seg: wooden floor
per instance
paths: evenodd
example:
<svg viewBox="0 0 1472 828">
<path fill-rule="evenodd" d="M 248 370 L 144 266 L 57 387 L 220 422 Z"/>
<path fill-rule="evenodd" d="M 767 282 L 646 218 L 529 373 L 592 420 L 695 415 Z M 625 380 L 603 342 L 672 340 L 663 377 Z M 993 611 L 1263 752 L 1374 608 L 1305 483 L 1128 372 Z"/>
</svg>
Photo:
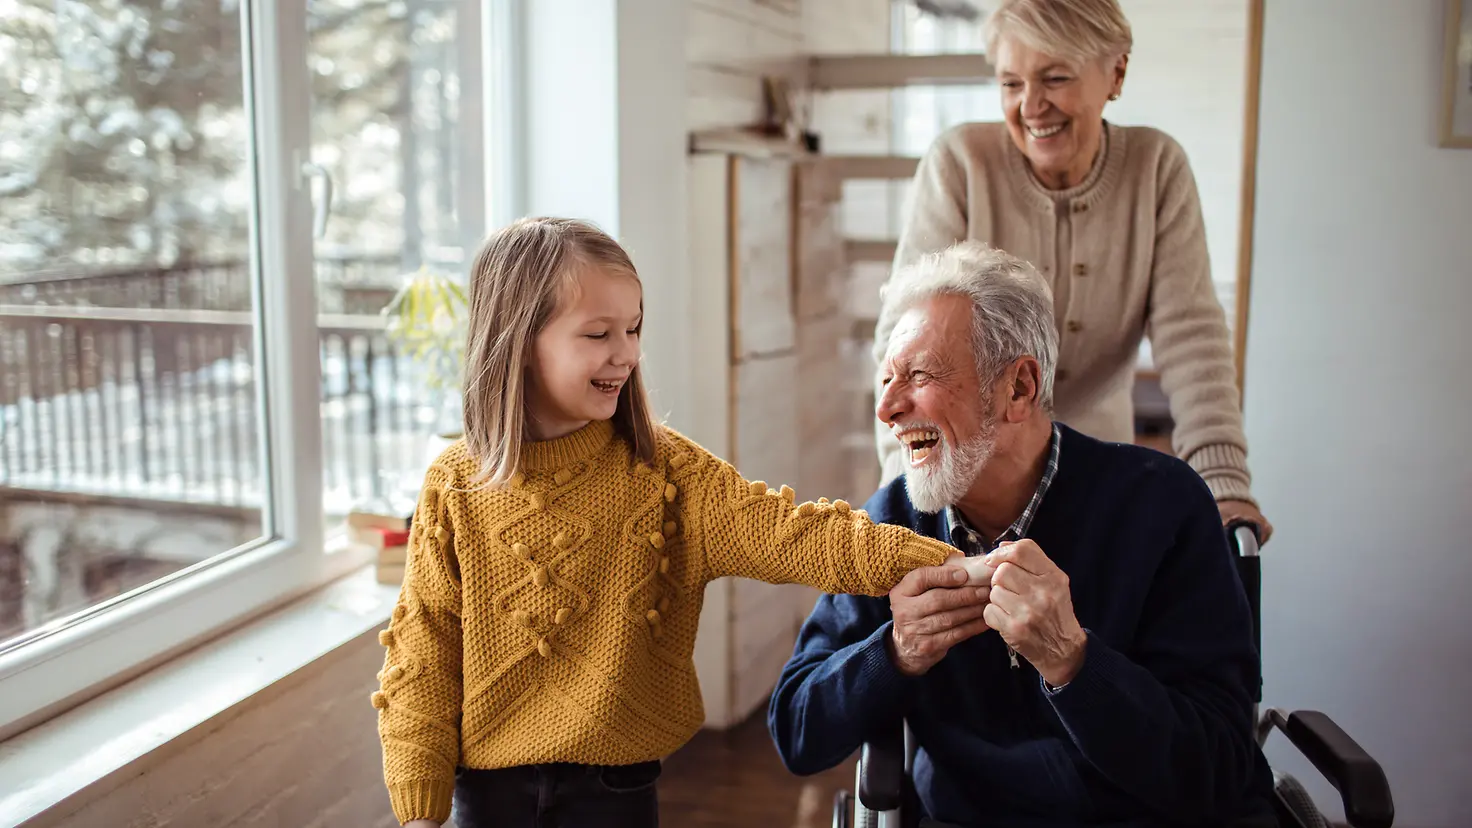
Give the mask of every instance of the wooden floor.
<svg viewBox="0 0 1472 828">
<path fill-rule="evenodd" d="M 833 798 L 838 791 L 853 788 L 856 759 L 851 759 L 834 769 L 812 777 L 796 777 L 784 769 L 766 730 L 763 709 L 744 723 L 726 732 L 702 731 L 687 745 L 666 761 L 659 785 L 661 828 L 817 828 L 831 824 Z"/>
</svg>

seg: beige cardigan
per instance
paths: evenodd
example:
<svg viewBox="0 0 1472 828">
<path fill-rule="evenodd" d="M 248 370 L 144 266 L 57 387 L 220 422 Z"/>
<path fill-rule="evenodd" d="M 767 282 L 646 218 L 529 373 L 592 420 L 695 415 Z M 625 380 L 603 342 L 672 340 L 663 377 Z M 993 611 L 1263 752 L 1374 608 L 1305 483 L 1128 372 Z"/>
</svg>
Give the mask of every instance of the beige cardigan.
<svg viewBox="0 0 1472 828">
<path fill-rule="evenodd" d="M 1212 283 L 1202 215 L 1194 179 L 1184 151 L 1171 137 L 1153 128 L 1106 125 L 1103 150 L 1088 178 L 1074 189 L 1048 191 L 1034 178 L 1002 123 L 974 123 L 952 128 L 937 139 L 919 164 L 894 266 L 898 267 L 962 239 L 981 240 L 1031 262 L 1051 284 L 1060 332 L 1060 352 L 1055 384 L 1055 419 L 1103 440 L 1126 442 L 1134 439 L 1132 392 L 1138 347 L 1147 332 L 1174 422 L 1173 449 L 1199 472 L 1217 498 L 1251 500 L 1245 441 L 1228 327 Z M 898 444 L 881 422 L 876 432 L 885 481 L 899 474 L 904 466 Z M 881 315 L 875 334 L 875 358 L 881 360 L 893 322 Z"/>
</svg>

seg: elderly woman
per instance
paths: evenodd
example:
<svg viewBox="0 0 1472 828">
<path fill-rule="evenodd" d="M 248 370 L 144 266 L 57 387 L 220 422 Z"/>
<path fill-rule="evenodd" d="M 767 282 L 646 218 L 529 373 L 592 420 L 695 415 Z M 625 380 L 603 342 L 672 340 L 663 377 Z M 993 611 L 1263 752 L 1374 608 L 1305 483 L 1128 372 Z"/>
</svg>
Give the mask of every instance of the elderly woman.
<svg viewBox="0 0 1472 828">
<path fill-rule="evenodd" d="M 1116 126 L 1103 119 L 1104 106 L 1121 95 L 1132 44 L 1131 29 L 1115 0 L 1004 0 L 986 22 L 987 52 L 1000 86 L 1005 122 L 962 124 L 939 136 L 920 162 L 895 262 L 896 268 L 962 239 L 980 240 L 1032 262 L 1051 284 L 1061 343 L 1054 402 L 1057 419 L 1100 439 L 1125 442 L 1134 438 L 1132 394 L 1136 354 L 1147 332 L 1174 421 L 1173 449 L 1199 473 L 1216 497 L 1224 523 L 1236 517 L 1258 523 L 1265 537 L 1272 530 L 1251 497 L 1245 440 L 1225 314 L 1213 291 L 1201 207 L 1186 153 L 1171 137 L 1153 128 Z M 901 447 L 881 424 L 877 443 L 886 481 L 904 471 Z M 875 333 L 876 358 L 884 350 L 894 320 L 881 318 Z"/>
</svg>

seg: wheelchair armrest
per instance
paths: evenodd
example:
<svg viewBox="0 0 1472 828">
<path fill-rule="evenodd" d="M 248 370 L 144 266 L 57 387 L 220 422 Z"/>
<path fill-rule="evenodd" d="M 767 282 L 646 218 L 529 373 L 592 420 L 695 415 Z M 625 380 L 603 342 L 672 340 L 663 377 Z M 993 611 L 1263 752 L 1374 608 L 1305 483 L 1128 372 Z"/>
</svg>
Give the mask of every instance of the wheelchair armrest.
<svg viewBox="0 0 1472 828">
<path fill-rule="evenodd" d="M 859 761 L 858 800 L 869 810 L 883 812 L 895 810 L 902 805 L 905 776 L 905 751 L 903 731 L 901 727 L 894 729 L 893 734 L 865 742 L 861 750 Z"/>
<path fill-rule="evenodd" d="M 1285 717 L 1274 710 L 1273 722 L 1298 749 L 1340 793 L 1347 822 L 1355 828 L 1387 828 L 1393 824 L 1394 808 L 1387 778 L 1379 764 L 1325 713 L 1309 710 L 1293 711 Z"/>
</svg>

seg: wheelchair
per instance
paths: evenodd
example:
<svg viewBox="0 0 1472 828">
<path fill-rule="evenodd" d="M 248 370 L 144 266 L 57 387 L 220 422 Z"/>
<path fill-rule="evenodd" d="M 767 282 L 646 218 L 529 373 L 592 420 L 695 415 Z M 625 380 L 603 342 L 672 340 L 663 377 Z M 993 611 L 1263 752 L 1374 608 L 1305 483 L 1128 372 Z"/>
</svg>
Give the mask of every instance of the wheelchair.
<svg viewBox="0 0 1472 828">
<path fill-rule="evenodd" d="M 1340 793 L 1347 822 L 1353 828 L 1389 828 L 1395 813 L 1387 779 L 1380 765 L 1334 722 L 1322 712 L 1307 710 L 1287 712 L 1272 707 L 1260 716 L 1254 704 L 1254 736 L 1260 748 L 1275 729 L 1281 732 Z M 833 828 L 907 828 L 915 822 L 902 822 L 901 806 L 916 749 L 907 726 L 900 722 L 888 738 L 863 744 L 856 773 L 856 791 L 840 791 L 834 799 Z M 1239 521 L 1227 527 L 1239 574 L 1251 607 L 1257 650 L 1261 653 L 1261 575 L 1257 526 Z M 1280 828 L 1332 828 L 1299 781 L 1290 775 L 1274 771 L 1274 807 Z"/>
</svg>

